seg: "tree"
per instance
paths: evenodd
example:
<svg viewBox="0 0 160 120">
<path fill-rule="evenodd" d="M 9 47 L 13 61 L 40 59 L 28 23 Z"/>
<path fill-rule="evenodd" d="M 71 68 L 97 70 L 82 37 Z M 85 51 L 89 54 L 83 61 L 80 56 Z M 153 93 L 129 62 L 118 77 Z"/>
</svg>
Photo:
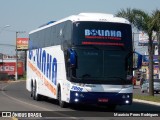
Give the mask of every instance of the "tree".
<svg viewBox="0 0 160 120">
<path fill-rule="evenodd" d="M 160 76 L 160 9 L 159 11 L 158 9 L 154 11 L 153 14 L 153 15 L 155 19 L 153 20 L 154 28 L 154 29 L 157 34 L 158 48 L 158 54 L 159 68 L 159 78 Z"/>
<path fill-rule="evenodd" d="M 122 9 L 115 15 L 121 17 L 125 18 L 130 21 L 130 23 L 134 25 L 135 23 L 135 14 L 134 14 L 132 9 L 128 8 L 126 10 Z"/>
<path fill-rule="evenodd" d="M 116 16 L 123 17 L 129 20 L 133 26 L 134 25 L 138 30 L 144 31 L 149 37 L 148 47 L 149 59 L 149 95 L 154 96 L 153 83 L 153 60 L 154 50 L 154 46 L 153 42 L 152 35 L 156 27 L 155 22 L 154 22 L 157 16 L 156 15 L 154 16 L 155 15 L 150 15 L 147 13 L 141 10 L 137 9 L 132 9 L 128 8 L 125 10 L 123 9 L 119 11 L 116 15 Z"/>
</svg>

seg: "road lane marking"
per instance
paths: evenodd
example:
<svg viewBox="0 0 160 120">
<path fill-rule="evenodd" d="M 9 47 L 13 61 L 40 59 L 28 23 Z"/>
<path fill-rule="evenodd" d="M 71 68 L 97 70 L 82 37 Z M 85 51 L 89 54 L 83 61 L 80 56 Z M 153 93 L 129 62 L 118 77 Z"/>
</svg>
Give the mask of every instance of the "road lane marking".
<svg viewBox="0 0 160 120">
<path fill-rule="evenodd" d="M 4 95 L 17 102 L 24 103 L 22 104 L 30 105 L 30 106 L 39 108 L 43 110 L 50 111 L 52 110 L 48 109 L 35 105 L 25 102 L 13 97 L 6 94 L 4 89 L 10 85 L 5 85 L 2 89 L 2 91 L 3 95 Z"/>
<path fill-rule="evenodd" d="M 29 105 L 33 107 L 39 108 L 45 111 L 52 111 L 56 114 L 61 116 L 66 117 L 73 119 L 77 119 L 79 118 L 69 116 L 65 114 L 54 111 L 53 110 L 42 107 L 35 105 L 34 105 L 30 103 L 25 102 L 13 97 L 6 94 L 4 89 L 8 87 L 10 84 L 7 85 L 6 84 L 3 88 L 2 86 L 2 94 L 7 97 L 19 103 L 19 102 L 24 104 Z"/>
</svg>

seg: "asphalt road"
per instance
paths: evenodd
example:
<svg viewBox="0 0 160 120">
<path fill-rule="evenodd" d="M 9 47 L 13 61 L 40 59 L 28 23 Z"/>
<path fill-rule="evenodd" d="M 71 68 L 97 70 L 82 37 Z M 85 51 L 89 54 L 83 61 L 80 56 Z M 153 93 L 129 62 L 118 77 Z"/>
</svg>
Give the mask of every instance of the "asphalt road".
<svg viewBox="0 0 160 120">
<path fill-rule="evenodd" d="M 2 112 L 9 111 L 20 112 L 20 113 L 25 115 L 26 112 L 39 112 L 44 118 L 42 119 L 50 119 L 46 117 L 51 117 L 52 119 L 56 117 L 59 119 L 62 117 L 64 119 L 79 119 L 77 120 L 84 119 L 90 119 L 94 120 L 101 119 L 106 119 L 106 117 L 110 120 L 116 120 L 118 119 L 123 120 L 134 119 L 136 116 L 136 120 L 138 120 L 137 116 L 141 120 L 147 120 L 151 118 L 150 115 L 157 115 L 158 113 L 159 118 L 155 117 L 153 118 L 159 120 L 160 116 L 160 107 L 158 106 L 151 105 L 142 103 L 139 103 L 133 102 L 133 104 L 129 106 L 118 106 L 115 111 L 111 111 L 113 112 L 107 110 L 106 107 L 88 106 L 71 106 L 68 108 L 60 108 L 55 100 L 49 99 L 42 101 L 35 101 L 30 97 L 30 93 L 26 90 L 25 83 L 25 81 L 19 81 L 21 82 L 1 83 L 0 86 L 0 111 Z M 146 117 L 139 117 L 139 115 L 141 116 L 144 112 Z M 137 93 L 137 91 L 139 89 L 135 89 Z M 118 117 L 121 115 L 123 117 Z M 117 117 L 112 117 L 114 116 L 119 116 Z M 129 116 L 129 117 L 125 117 L 125 116 Z M 19 118 L 20 120 L 23 118 Z M 24 120 L 28 118 L 23 119 Z M 130 116 L 135 116 L 133 117 Z M 85 118 L 88 117 L 90 118 Z"/>
</svg>

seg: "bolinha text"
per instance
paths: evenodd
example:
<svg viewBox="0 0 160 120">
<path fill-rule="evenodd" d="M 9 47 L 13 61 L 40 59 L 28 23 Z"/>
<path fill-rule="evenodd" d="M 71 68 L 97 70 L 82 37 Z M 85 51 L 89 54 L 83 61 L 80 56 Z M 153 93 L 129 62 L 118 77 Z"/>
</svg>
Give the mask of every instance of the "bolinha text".
<svg viewBox="0 0 160 120">
<path fill-rule="evenodd" d="M 104 30 L 90 29 L 85 29 L 85 36 L 96 36 L 109 37 L 116 37 L 121 38 L 122 36 L 122 35 L 121 31 L 111 30 Z"/>
<path fill-rule="evenodd" d="M 36 52 L 30 51 L 29 52 L 29 59 L 34 61 L 39 69 L 46 77 L 52 81 L 52 84 L 53 82 L 55 86 L 56 85 L 57 71 L 57 59 L 53 57 L 53 56 L 46 52 L 46 50 L 44 50 L 40 48 L 41 49 L 37 49 Z"/>
</svg>

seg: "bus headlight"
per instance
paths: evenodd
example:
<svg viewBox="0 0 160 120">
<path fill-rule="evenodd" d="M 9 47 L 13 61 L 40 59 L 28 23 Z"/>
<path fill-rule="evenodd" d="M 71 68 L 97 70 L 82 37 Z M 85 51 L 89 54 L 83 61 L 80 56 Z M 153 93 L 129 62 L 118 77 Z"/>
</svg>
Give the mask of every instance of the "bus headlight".
<svg viewBox="0 0 160 120">
<path fill-rule="evenodd" d="M 129 100 L 126 100 L 125 103 L 128 104 L 129 104 Z"/>
<path fill-rule="evenodd" d="M 79 99 L 74 99 L 75 102 L 79 102 Z"/>
<path fill-rule="evenodd" d="M 130 95 L 127 95 L 127 98 L 130 98 Z"/>
<path fill-rule="evenodd" d="M 122 97 L 123 99 L 130 98 L 130 95 L 126 94 L 128 95 L 123 95 Z"/>
<path fill-rule="evenodd" d="M 77 93 L 75 93 L 75 96 L 78 97 L 80 95 Z"/>
</svg>

